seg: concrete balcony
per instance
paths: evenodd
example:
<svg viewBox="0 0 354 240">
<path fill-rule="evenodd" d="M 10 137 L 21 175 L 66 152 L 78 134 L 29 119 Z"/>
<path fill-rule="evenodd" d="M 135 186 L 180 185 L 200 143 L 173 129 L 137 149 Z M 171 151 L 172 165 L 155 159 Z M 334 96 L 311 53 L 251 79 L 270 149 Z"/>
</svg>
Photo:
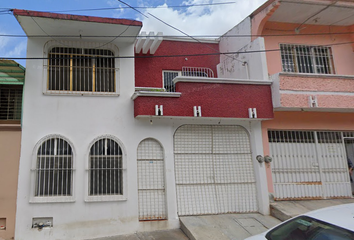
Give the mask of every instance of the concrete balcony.
<svg viewBox="0 0 354 240">
<path fill-rule="evenodd" d="M 154 90 L 146 91 L 149 89 L 139 89 L 133 94 L 132 98 L 134 101 L 134 113 L 135 117 L 151 116 L 172 117 L 180 118 L 185 117 L 224 118 L 250 119 L 249 109 L 255 109 L 255 114 L 253 117 L 259 119 L 269 119 L 273 118 L 273 111 L 271 95 L 270 81 L 263 81 L 213 78 L 197 77 L 185 77 L 177 77 L 173 80 L 176 85 L 176 92 L 167 92 Z"/>
<path fill-rule="evenodd" d="M 344 112 L 354 112 L 354 76 L 329 75 L 292 73 L 278 73 L 271 77 L 273 81 L 272 88 L 272 93 L 274 110 L 279 111 L 284 110 L 319 111 Z"/>
</svg>

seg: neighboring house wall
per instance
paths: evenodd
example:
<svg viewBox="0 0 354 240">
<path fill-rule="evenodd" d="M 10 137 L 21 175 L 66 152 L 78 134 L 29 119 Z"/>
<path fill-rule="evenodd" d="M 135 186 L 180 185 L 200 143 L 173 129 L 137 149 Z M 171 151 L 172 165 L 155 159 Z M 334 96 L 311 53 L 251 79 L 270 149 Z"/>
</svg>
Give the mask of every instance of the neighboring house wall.
<svg viewBox="0 0 354 240">
<path fill-rule="evenodd" d="M 262 131 L 264 151 L 265 156 L 270 154 L 268 138 L 268 130 L 282 130 L 286 129 L 295 130 L 320 130 L 320 129 L 328 131 L 353 131 L 354 114 L 350 113 L 336 113 L 314 112 L 275 112 L 274 119 L 270 121 L 262 121 Z M 274 193 L 274 189 L 273 184 L 271 170 L 271 165 L 268 165 L 267 168 L 268 188 L 269 192 Z"/>
<path fill-rule="evenodd" d="M 6 126 L 2 126 L 0 122 L 0 166 L 1 164 L 0 171 L 0 226 L 3 226 L 7 229 L 0 229 L 0 239 L 13 239 L 15 231 L 16 198 L 17 194 L 17 181 L 19 164 L 20 152 L 21 133 L 21 129 L 19 125 Z"/>
<path fill-rule="evenodd" d="M 268 80 L 267 69 L 266 56 L 264 52 L 265 48 L 263 38 L 258 38 L 251 42 L 251 23 L 250 16 L 225 34 L 220 39 L 220 53 L 231 53 L 229 54 L 220 54 L 220 62 L 218 65 L 218 76 L 224 78 L 250 79 L 257 80 Z"/>
<path fill-rule="evenodd" d="M 300 32 L 303 36 L 292 35 L 288 37 L 284 36 L 279 36 L 265 37 L 265 46 L 267 50 L 275 49 L 279 49 L 281 43 L 290 44 L 308 45 L 313 46 L 327 45 L 331 47 L 332 51 L 335 70 L 335 74 L 340 75 L 354 75 L 354 68 L 351 66 L 354 61 L 353 47 L 351 43 L 352 41 L 352 34 L 339 34 L 329 35 L 331 34 L 321 35 L 321 33 L 328 33 L 332 32 L 336 33 L 351 32 L 350 27 L 325 26 L 311 25 L 304 25 Z M 299 24 L 267 22 L 262 33 L 264 35 L 294 34 L 295 34 L 294 30 Z M 270 51 L 266 53 L 267 57 L 268 69 L 270 75 L 272 75 L 282 71 L 282 65 L 280 51 Z M 314 33 L 319 35 L 311 35 Z M 346 44 L 340 44 L 342 43 L 348 43 Z"/>
</svg>

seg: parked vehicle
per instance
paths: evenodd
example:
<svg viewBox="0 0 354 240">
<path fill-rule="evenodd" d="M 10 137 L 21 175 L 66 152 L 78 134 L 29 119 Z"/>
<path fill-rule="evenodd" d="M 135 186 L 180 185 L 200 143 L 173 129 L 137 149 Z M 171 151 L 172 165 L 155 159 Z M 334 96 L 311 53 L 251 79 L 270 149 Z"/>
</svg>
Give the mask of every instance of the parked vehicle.
<svg viewBox="0 0 354 240">
<path fill-rule="evenodd" d="M 260 240 L 264 239 L 271 240 L 354 240 L 354 203 L 329 207 L 313 211 L 307 213 L 290 219 L 284 222 L 261 234 L 247 238 L 246 240 Z"/>
</svg>

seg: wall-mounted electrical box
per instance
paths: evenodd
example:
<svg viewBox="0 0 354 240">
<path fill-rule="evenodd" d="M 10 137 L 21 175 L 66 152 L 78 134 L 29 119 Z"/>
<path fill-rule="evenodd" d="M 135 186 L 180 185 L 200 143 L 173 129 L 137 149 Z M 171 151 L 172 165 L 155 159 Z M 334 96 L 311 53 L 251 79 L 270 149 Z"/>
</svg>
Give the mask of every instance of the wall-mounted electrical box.
<svg viewBox="0 0 354 240">
<path fill-rule="evenodd" d="M 36 217 L 38 218 L 33 218 L 32 221 L 32 228 L 39 228 L 37 229 L 48 228 L 53 227 L 53 217 Z"/>
</svg>

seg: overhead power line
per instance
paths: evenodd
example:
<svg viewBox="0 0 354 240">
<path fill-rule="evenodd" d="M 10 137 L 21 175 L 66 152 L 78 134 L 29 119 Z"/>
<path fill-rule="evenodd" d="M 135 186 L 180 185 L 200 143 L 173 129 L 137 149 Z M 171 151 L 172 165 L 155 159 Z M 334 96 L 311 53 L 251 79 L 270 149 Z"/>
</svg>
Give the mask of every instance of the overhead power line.
<svg viewBox="0 0 354 240">
<path fill-rule="evenodd" d="M 121 56 L 107 57 L 105 58 L 120 59 L 129 59 L 150 58 L 166 58 L 187 57 L 198 57 L 207 56 L 224 55 L 229 56 L 227 55 L 245 54 L 260 53 L 273 52 L 282 51 L 280 50 L 282 49 L 278 48 L 276 49 L 260 50 L 246 51 L 224 52 L 207 53 L 199 54 L 186 54 L 164 55 L 147 55 L 141 56 L 143 55 L 135 56 Z M 50 59 L 47 57 L 34 57 L 30 58 L 26 57 L 0 57 L 0 59 L 15 60 L 45 60 Z M 335 43 L 336 44 L 318 45 L 321 46 L 326 47 L 333 46 L 350 44 L 354 44 L 354 41 L 351 42 Z M 63 57 L 61 58 L 57 58 L 60 59 L 72 59 L 69 57 Z M 98 58 L 96 57 L 91 57 L 94 58 Z"/>
<path fill-rule="evenodd" d="M 169 38 L 191 38 L 189 37 L 198 38 L 221 38 L 219 37 L 226 38 L 233 38 L 256 37 L 285 37 L 289 36 L 294 37 L 299 36 L 297 37 L 306 36 L 315 36 L 338 35 L 349 35 L 354 34 L 354 32 L 325 32 L 323 33 L 306 33 L 302 34 L 302 33 L 298 34 L 294 33 L 295 34 L 251 34 L 253 35 L 245 34 L 241 34 L 219 35 L 190 35 L 186 36 L 180 35 L 165 35 L 162 37 Z M 114 38 L 118 35 L 104 35 L 106 36 L 90 35 L 83 36 L 81 35 L 51 35 L 51 37 L 60 38 Z M 35 38 L 39 38 L 48 37 L 48 35 L 30 35 L 28 36 L 24 34 L 0 34 L 0 37 L 27 38 L 25 37 Z M 133 38 L 131 37 L 138 38 L 145 37 L 147 36 L 135 35 L 125 35 L 123 36 L 118 36 L 121 38 Z"/>
</svg>

